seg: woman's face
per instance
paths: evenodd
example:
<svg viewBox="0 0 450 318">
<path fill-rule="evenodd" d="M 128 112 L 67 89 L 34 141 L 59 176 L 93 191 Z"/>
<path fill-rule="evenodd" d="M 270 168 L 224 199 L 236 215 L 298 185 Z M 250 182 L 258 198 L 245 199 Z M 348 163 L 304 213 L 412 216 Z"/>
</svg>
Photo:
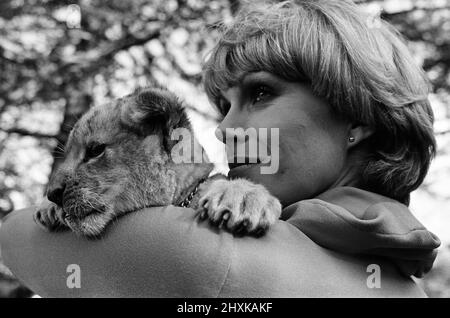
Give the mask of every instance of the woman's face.
<svg viewBox="0 0 450 318">
<path fill-rule="evenodd" d="M 278 197 L 284 206 L 300 200 L 310 198 L 330 188 L 338 181 L 345 166 L 350 125 L 335 115 L 325 100 L 313 96 L 308 84 L 286 81 L 272 74 L 264 72 L 247 73 L 238 84 L 222 92 L 224 98 L 222 107 L 226 114 L 216 133 L 218 139 L 227 144 L 227 152 L 230 169 L 229 177 L 242 177 L 264 185 L 272 194 Z M 271 164 L 255 163 L 248 164 L 236 163 L 236 157 L 246 156 L 248 163 L 250 158 L 264 161 L 266 151 L 271 157 Z M 256 142 L 259 146 L 258 151 L 248 145 Z M 245 147 L 244 155 L 240 153 L 239 147 Z M 255 135 L 248 133 L 245 137 L 245 132 L 257 132 Z M 266 167 L 265 173 L 260 169 Z"/>
</svg>

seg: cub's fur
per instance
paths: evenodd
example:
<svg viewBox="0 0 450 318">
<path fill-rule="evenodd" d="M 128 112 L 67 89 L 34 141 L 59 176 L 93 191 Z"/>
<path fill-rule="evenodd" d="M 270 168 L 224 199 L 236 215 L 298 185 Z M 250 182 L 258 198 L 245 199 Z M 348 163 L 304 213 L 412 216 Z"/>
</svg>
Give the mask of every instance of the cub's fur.
<svg viewBox="0 0 450 318">
<path fill-rule="evenodd" d="M 171 93 L 164 88 L 154 87 L 137 90 L 132 94 L 108 104 L 94 107 L 77 122 L 70 134 L 65 151 L 65 159 L 50 180 L 47 194 L 48 200 L 35 213 L 34 217 L 36 222 L 51 231 L 69 228 L 79 234 L 91 237 L 101 235 L 109 222 L 121 215 L 147 207 L 155 206 L 178 205 L 183 201 L 190 207 L 198 211 L 201 217 L 207 217 L 213 222 L 221 225 L 233 232 L 250 233 L 261 233 L 277 220 L 281 212 L 281 205 L 264 187 L 243 179 L 227 180 L 224 176 L 218 175 L 208 178 L 213 166 L 209 163 L 175 163 L 171 155 L 171 150 L 179 141 L 171 139 L 171 132 L 177 128 L 192 129 L 181 102 Z M 197 186 L 198 191 L 192 193 Z M 189 195 L 191 200 L 185 201 Z"/>
</svg>

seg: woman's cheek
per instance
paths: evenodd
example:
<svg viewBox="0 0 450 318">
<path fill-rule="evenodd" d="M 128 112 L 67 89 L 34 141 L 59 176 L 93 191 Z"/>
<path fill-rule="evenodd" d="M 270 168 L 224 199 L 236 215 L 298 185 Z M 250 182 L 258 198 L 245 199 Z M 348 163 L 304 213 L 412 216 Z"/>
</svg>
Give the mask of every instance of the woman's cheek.
<svg viewBox="0 0 450 318">
<path fill-rule="evenodd" d="M 279 173 L 280 179 L 284 179 L 285 184 L 293 185 L 301 193 L 303 198 L 313 196 L 325 190 L 336 181 L 343 166 L 344 158 L 341 145 L 328 135 L 322 131 L 313 131 L 307 132 L 303 131 L 303 133 L 298 132 L 295 137 L 292 135 L 288 138 L 283 138 L 280 144 L 280 164 Z"/>
<path fill-rule="evenodd" d="M 314 157 L 309 160 L 313 163 L 311 169 L 316 173 L 314 173 L 317 180 L 318 192 L 322 192 L 329 188 L 339 178 L 344 166 L 345 158 L 345 152 L 339 141 L 334 138 L 322 138 L 320 141 L 311 151 Z"/>
</svg>

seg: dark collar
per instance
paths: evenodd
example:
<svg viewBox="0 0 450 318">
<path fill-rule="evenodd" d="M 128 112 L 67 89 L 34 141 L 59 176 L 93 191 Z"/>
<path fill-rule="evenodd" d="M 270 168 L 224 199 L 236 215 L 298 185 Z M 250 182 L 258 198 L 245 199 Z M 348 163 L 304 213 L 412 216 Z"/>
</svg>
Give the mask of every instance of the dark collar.
<svg viewBox="0 0 450 318">
<path fill-rule="evenodd" d="M 201 184 L 207 179 L 205 178 L 201 178 L 194 188 L 177 206 L 182 207 L 188 207 L 190 204 L 193 198 L 198 191 L 200 184 Z"/>
</svg>

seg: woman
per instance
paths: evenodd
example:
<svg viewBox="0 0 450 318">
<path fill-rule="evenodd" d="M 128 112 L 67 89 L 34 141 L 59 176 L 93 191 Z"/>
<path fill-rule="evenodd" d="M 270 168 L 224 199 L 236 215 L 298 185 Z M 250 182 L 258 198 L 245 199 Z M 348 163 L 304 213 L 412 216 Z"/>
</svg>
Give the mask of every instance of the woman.
<svg viewBox="0 0 450 318">
<path fill-rule="evenodd" d="M 225 31 L 205 64 L 205 86 L 207 94 L 224 116 L 217 133 L 217 137 L 236 146 L 251 142 L 241 131 L 228 128 L 276 128 L 279 132 L 279 168 L 274 174 L 260 174 L 260 165 L 231 165 L 230 176 L 247 178 L 265 185 L 284 204 L 282 218 L 263 238 L 237 237 L 195 221 L 194 211 L 172 207 L 145 209 L 122 218 L 102 241 L 90 242 L 77 239 L 70 233 L 44 234 L 32 223 L 30 210 L 19 211 L 9 216 L 0 232 L 0 241 L 5 262 L 20 279 L 42 296 L 165 296 L 206 297 L 228 296 L 291 297 L 307 296 L 418 297 L 425 296 L 409 276 L 419 277 L 430 271 L 440 241 L 416 220 L 408 209 L 409 194 L 421 184 L 435 151 L 435 142 L 432 129 L 433 115 L 427 97 L 429 88 L 423 72 L 415 65 L 406 48 L 389 25 L 382 23 L 376 29 L 354 4 L 342 1 L 311 0 L 245 8 Z M 68 288 L 66 268 L 75 263 L 81 270 L 80 288 Z M 274 160 L 275 149 L 269 149 Z"/>
</svg>

